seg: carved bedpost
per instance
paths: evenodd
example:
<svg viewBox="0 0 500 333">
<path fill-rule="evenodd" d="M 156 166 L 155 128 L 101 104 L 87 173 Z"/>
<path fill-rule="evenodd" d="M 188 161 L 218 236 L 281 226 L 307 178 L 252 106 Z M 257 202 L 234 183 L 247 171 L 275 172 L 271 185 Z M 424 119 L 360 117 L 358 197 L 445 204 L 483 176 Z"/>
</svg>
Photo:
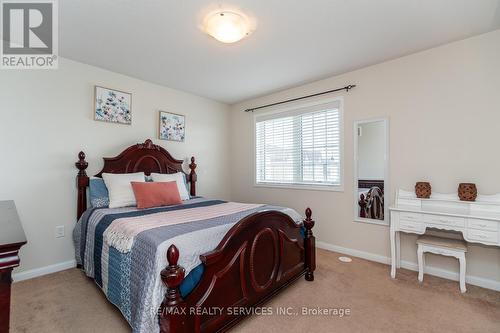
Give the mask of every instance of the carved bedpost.
<svg viewBox="0 0 500 333">
<path fill-rule="evenodd" d="M 191 163 L 189 164 L 190 172 L 189 178 L 190 184 L 190 195 L 192 196 L 196 196 L 196 187 L 197 175 L 195 171 L 197 165 L 195 162 L 195 156 L 191 157 Z"/>
<path fill-rule="evenodd" d="M 167 256 L 168 266 L 161 271 L 161 277 L 163 284 L 168 288 L 160 308 L 159 318 L 160 330 L 161 333 L 170 333 L 177 332 L 182 333 L 186 332 L 186 314 L 185 303 L 181 296 L 179 288 L 185 276 L 185 270 L 177 264 L 179 257 L 179 251 L 175 245 L 171 245 L 167 251 Z"/>
<path fill-rule="evenodd" d="M 74 164 L 79 170 L 77 177 L 77 186 L 78 190 L 77 205 L 77 219 L 79 219 L 83 213 L 87 208 L 87 202 L 86 189 L 89 184 L 89 178 L 86 173 L 85 169 L 86 170 L 88 166 L 88 162 L 85 161 L 85 154 L 82 150 L 78 155 L 79 161 Z"/>
<path fill-rule="evenodd" d="M 306 208 L 306 219 L 302 222 L 306 230 L 305 233 L 305 242 L 304 240 L 305 248 L 305 264 L 306 270 L 305 279 L 308 281 L 314 281 L 314 271 L 316 267 L 315 248 L 315 237 L 313 236 L 312 229 L 315 223 L 311 218 L 312 212 L 310 208 Z"/>
<path fill-rule="evenodd" d="M 366 199 L 364 194 L 362 194 L 360 195 L 360 199 L 358 202 L 360 209 L 359 213 L 359 217 L 364 218 L 366 218 L 366 209 L 368 202 Z"/>
</svg>

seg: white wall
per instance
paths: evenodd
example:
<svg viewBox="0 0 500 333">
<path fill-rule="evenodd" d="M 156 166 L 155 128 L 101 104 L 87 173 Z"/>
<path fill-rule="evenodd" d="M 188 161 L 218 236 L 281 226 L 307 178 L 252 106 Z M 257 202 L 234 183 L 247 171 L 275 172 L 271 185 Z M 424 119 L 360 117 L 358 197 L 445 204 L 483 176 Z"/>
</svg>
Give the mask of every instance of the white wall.
<svg viewBox="0 0 500 333">
<path fill-rule="evenodd" d="M 371 180 L 383 180 L 385 173 L 385 160 L 384 155 L 386 143 L 386 130 L 383 122 L 379 121 L 372 122 L 364 123 L 358 125 L 361 129 L 361 136 L 358 137 L 358 179 Z"/>
<path fill-rule="evenodd" d="M 264 202 L 289 206 L 301 212 L 309 205 L 317 222 L 314 231 L 320 241 L 381 256 L 390 256 L 388 227 L 353 222 L 353 121 L 386 115 L 390 122 L 390 188 L 387 193 L 392 195 L 397 187 L 411 190 L 417 180 L 429 180 L 434 190 L 440 192 L 456 192 L 458 182 L 469 181 L 477 184 L 480 192 L 486 194 L 500 192 L 500 158 L 498 143 L 498 134 L 500 129 L 500 30 L 415 54 L 242 103 L 232 106 L 231 117 L 231 149 L 232 177 L 231 194 L 234 201 Z M 242 111 L 247 108 L 340 87 L 356 83 L 356 88 L 348 93 L 340 93 L 344 96 L 345 132 L 345 192 L 334 192 L 253 188 L 253 115 Z M 473 245 L 468 255 L 468 274 L 500 281 L 500 249 Z M 402 256 L 404 260 L 416 261 L 415 236 L 404 236 L 402 240 Z M 428 264 L 455 270 L 459 267 L 453 259 L 430 258 Z M 393 194 L 387 201 L 392 202 Z"/>
<path fill-rule="evenodd" d="M 186 93 L 163 87 L 94 67 L 60 58 L 59 70 L 10 71 L 4 70 L 0 74 L 0 200 L 14 199 L 16 203 L 28 241 L 21 251 L 21 266 L 16 272 L 24 271 L 74 259 L 72 236 L 76 213 L 76 194 L 75 179 L 77 171 L 74 165 L 80 150 L 85 150 L 89 164 L 88 174 L 92 175 L 101 170 L 103 156 L 115 156 L 128 146 L 149 138 L 170 151 L 175 158 L 186 159 L 192 155 L 196 156 L 198 167 L 197 193 L 208 197 L 229 198 L 228 119 L 228 109 L 226 105 Z M 133 122 L 131 126 L 93 121 L 93 88 L 95 84 L 131 92 Z M 186 115 L 186 143 L 157 140 L 158 109 Z M 66 237 L 55 240 L 54 233 L 57 225 L 65 225 Z"/>
</svg>

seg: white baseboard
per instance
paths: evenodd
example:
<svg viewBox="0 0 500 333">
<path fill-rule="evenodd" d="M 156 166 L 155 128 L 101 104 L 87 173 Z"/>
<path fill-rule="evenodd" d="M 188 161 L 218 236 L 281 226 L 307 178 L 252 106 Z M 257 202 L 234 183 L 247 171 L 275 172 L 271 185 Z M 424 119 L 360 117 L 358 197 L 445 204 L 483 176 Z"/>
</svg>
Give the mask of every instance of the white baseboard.
<svg viewBox="0 0 500 333">
<path fill-rule="evenodd" d="M 368 260 L 385 264 L 390 265 L 391 261 L 389 257 L 358 250 L 342 247 L 324 242 L 318 241 L 316 243 L 317 247 L 323 249 L 340 253 Z M 500 291 L 500 281 L 493 280 L 471 275 L 466 275 L 466 283 L 467 283 L 489 289 Z M 451 280 L 458 281 L 459 279 L 459 273 L 443 269 L 430 266 L 425 266 L 425 274 L 433 275 L 439 277 Z M 403 260 L 401 262 L 401 267 L 407 269 L 414 271 L 418 271 L 418 267 L 417 263 Z"/>
<path fill-rule="evenodd" d="M 49 274 L 76 267 L 76 260 L 71 260 L 69 261 L 63 262 L 51 265 L 33 269 L 13 274 L 12 277 L 13 281 L 16 282 L 22 281 Z"/>
</svg>

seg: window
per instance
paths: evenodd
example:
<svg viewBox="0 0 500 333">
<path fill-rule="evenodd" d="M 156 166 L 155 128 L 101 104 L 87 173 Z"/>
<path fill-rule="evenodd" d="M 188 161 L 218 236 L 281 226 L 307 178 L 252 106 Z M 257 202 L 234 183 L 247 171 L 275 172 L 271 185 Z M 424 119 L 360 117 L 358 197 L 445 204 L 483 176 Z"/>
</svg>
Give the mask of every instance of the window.
<svg viewBox="0 0 500 333">
<path fill-rule="evenodd" d="M 312 188 L 341 189 L 342 183 L 342 116 L 340 99 L 332 102 L 298 108 L 278 113 L 259 115 L 255 116 L 256 154 L 256 185 L 269 185 Z"/>
</svg>

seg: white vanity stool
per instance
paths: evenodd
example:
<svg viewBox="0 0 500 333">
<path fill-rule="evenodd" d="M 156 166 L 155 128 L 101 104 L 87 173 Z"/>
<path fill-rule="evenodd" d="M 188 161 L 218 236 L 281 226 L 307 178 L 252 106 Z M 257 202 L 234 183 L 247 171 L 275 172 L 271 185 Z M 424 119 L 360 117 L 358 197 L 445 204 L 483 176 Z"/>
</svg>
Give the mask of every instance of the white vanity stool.
<svg viewBox="0 0 500 333">
<path fill-rule="evenodd" d="M 467 246 L 465 242 L 461 240 L 451 239 L 433 236 L 423 235 L 417 239 L 418 248 L 417 251 L 419 271 L 418 279 L 421 283 L 423 280 L 425 261 L 424 253 L 428 252 L 442 255 L 455 257 L 459 260 L 460 272 L 460 290 L 462 293 L 466 292 L 465 280 L 466 266 L 466 259 L 465 254 L 467 251 Z"/>
</svg>

